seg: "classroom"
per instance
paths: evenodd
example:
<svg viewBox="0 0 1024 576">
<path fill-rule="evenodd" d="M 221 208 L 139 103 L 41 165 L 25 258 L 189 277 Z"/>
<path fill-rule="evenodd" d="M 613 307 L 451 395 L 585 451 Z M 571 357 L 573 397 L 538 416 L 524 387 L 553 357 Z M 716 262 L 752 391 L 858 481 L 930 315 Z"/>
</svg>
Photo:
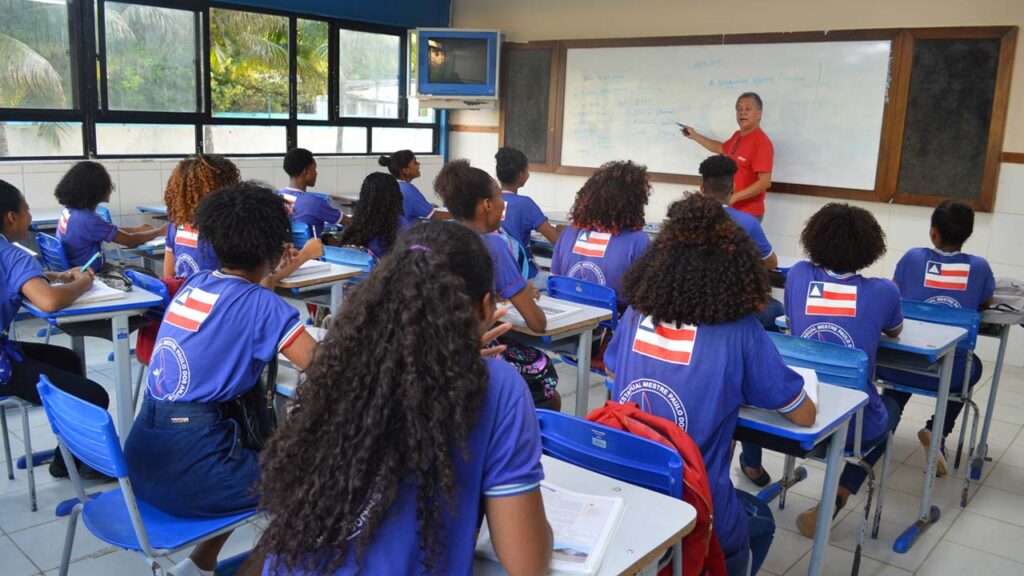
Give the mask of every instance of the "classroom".
<svg viewBox="0 0 1024 576">
<path fill-rule="evenodd" d="M 939 575 L 1024 573 L 1024 148 L 1024 3 L 1019 0 L 781 1 L 617 0 L 8 0 L 0 5 L 0 270 L 0 575 L 492 574 Z"/>
</svg>

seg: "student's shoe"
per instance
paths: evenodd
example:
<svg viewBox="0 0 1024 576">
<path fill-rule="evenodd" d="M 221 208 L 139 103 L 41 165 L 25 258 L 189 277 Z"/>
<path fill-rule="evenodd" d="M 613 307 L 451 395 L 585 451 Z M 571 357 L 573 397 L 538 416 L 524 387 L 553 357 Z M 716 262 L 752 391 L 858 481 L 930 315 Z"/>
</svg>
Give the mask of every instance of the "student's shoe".
<svg viewBox="0 0 1024 576">
<path fill-rule="evenodd" d="M 813 539 L 815 536 L 816 528 L 819 512 L 819 505 L 816 505 L 804 512 L 798 515 L 796 522 L 799 532 L 806 537 Z M 845 506 L 846 500 L 841 496 L 837 494 L 835 502 L 835 509 L 833 515 L 833 521 L 839 512 Z"/>
<path fill-rule="evenodd" d="M 85 480 L 101 482 L 115 482 L 116 478 L 110 477 L 98 471 L 83 463 L 79 463 L 78 470 L 80 479 Z M 52 477 L 60 479 L 64 479 L 69 478 L 69 473 L 64 461 L 55 459 L 50 462 L 49 467 L 49 472 Z"/>
<path fill-rule="evenodd" d="M 746 477 L 757 486 L 762 488 L 771 483 L 771 477 L 763 467 L 756 469 L 744 466 L 741 463 L 741 470 Z M 751 474 L 750 470 L 754 470 L 754 475 Z"/>
<path fill-rule="evenodd" d="M 214 576 L 214 571 L 205 571 L 201 569 L 193 562 L 191 558 L 186 558 L 177 564 L 168 571 L 169 576 Z"/>
<path fill-rule="evenodd" d="M 931 431 L 927 428 L 923 428 L 917 434 L 918 438 L 924 449 L 925 461 L 925 465 L 927 465 L 932 438 Z M 940 444 L 940 450 L 937 456 L 936 477 L 938 478 L 945 477 L 948 473 L 947 462 L 946 462 L 944 446 Z"/>
</svg>

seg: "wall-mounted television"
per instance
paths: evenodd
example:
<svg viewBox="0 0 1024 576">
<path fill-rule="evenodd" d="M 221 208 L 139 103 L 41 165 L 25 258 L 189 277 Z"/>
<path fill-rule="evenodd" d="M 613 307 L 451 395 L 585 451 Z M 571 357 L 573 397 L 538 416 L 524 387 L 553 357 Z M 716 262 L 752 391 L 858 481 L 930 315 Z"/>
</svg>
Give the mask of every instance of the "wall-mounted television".
<svg viewBox="0 0 1024 576">
<path fill-rule="evenodd" d="M 498 100 L 498 74 L 500 54 L 500 32 L 495 30 L 422 28 L 417 30 L 417 92 L 421 100 L 450 99 L 460 99 L 477 101 Z"/>
</svg>

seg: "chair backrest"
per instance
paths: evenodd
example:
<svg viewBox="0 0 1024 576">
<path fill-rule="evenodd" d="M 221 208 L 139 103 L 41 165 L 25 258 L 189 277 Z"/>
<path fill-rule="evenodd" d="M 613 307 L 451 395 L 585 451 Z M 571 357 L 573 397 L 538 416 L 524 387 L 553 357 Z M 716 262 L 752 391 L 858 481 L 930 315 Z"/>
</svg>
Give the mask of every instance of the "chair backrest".
<svg viewBox="0 0 1024 576">
<path fill-rule="evenodd" d="M 36 234 L 36 241 L 39 248 L 43 263 L 47 270 L 57 272 L 62 272 L 70 269 L 70 267 L 63 245 L 55 236 L 41 232 Z"/>
<path fill-rule="evenodd" d="M 375 264 L 375 258 L 371 253 L 364 249 L 354 246 L 346 246 L 342 247 L 330 246 L 324 246 L 324 253 L 323 260 L 331 263 L 359 268 L 367 273 L 371 271 Z"/>
<path fill-rule="evenodd" d="M 524 247 L 521 243 L 503 229 L 499 227 L 498 233 L 508 245 L 515 262 L 520 269 L 520 274 L 529 281 L 529 258 Z"/>
<path fill-rule="evenodd" d="M 549 296 L 558 299 L 610 310 L 612 314 L 611 319 L 601 323 L 601 326 L 613 329 L 618 325 L 618 311 L 617 296 L 614 289 L 591 282 L 563 276 L 549 275 L 547 282 L 547 291 Z"/>
<path fill-rule="evenodd" d="M 925 303 L 903 299 L 902 304 L 903 315 L 906 318 L 962 328 L 967 331 L 967 337 L 958 343 L 957 350 L 973 351 L 976 345 L 980 326 L 980 315 L 978 311 L 941 305 Z"/>
<path fill-rule="evenodd" d="M 613 478 L 678 498 L 683 497 L 683 462 L 679 454 L 672 448 L 635 435 L 554 411 L 540 409 L 536 411 L 539 419 L 543 451 L 552 457 Z"/>
<path fill-rule="evenodd" d="M 866 387 L 870 385 L 868 370 L 868 355 L 861 350 L 815 340 L 806 339 L 795 336 L 777 333 L 768 333 L 787 365 L 812 369 L 816 372 L 819 381 L 856 390 L 866 391 Z"/>
<path fill-rule="evenodd" d="M 63 445 L 76 457 L 94 469 L 108 476 L 120 478 L 127 477 L 128 473 L 126 462 L 111 416 L 107 411 L 54 387 L 44 374 L 40 379 L 37 387 L 46 414 L 54 433 Z"/>
<path fill-rule="evenodd" d="M 97 206 L 95 212 L 100 215 L 102 219 L 108 223 L 112 223 L 112 217 L 110 212 L 108 208 L 103 206 Z"/>
<path fill-rule="evenodd" d="M 138 287 L 160 296 L 163 301 L 163 307 L 169 305 L 170 301 L 169 293 L 166 285 L 159 279 L 136 270 L 126 269 L 125 274 L 132 282 L 134 286 Z"/>
<path fill-rule="evenodd" d="M 312 238 L 312 234 L 311 227 L 307 224 L 299 222 L 292 222 L 291 226 L 292 228 L 291 241 L 295 248 L 300 250 L 304 247 L 305 243 Z"/>
</svg>

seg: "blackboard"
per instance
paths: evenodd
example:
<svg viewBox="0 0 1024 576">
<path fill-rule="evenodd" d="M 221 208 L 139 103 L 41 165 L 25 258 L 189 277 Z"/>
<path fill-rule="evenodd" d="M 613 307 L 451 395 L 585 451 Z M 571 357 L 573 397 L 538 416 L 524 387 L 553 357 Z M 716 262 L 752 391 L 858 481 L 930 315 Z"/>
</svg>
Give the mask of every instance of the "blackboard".
<svg viewBox="0 0 1024 576">
<path fill-rule="evenodd" d="M 505 71 L 503 116 L 515 120 L 503 124 L 503 145 L 521 149 L 532 164 L 548 164 L 550 149 L 549 126 L 549 116 L 553 104 L 550 97 L 553 59 L 554 51 L 549 47 L 530 49 L 508 49 L 503 58 Z"/>
<path fill-rule="evenodd" d="M 997 38 L 981 39 L 919 39 L 914 42 L 909 91 L 897 190 L 899 194 L 928 195 L 976 200 L 981 197 L 995 93 L 1001 41 Z"/>
</svg>

